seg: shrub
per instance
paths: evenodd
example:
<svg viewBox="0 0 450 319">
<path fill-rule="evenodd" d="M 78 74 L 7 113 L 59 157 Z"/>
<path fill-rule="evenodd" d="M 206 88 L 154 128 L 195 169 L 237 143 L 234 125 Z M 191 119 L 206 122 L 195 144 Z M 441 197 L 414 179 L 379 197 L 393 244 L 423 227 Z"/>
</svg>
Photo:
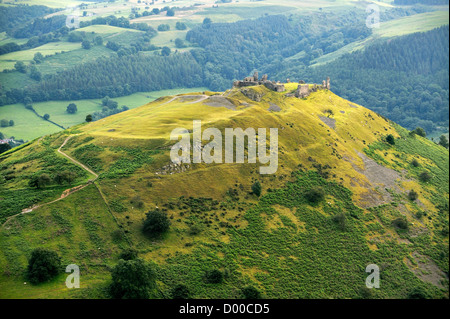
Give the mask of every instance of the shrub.
<svg viewBox="0 0 450 319">
<path fill-rule="evenodd" d="M 423 137 L 426 137 L 426 133 L 424 129 L 420 127 L 418 127 L 411 132 L 414 134 L 416 134 Z"/>
<path fill-rule="evenodd" d="M 386 142 L 390 144 L 391 145 L 395 145 L 395 139 L 393 135 L 392 134 L 388 134 L 390 135 L 387 135 L 386 140 Z"/>
<path fill-rule="evenodd" d="M 53 278 L 57 276 L 60 271 L 61 267 L 61 260 L 57 253 L 53 251 L 46 249 L 42 248 L 38 248 L 33 250 L 31 256 L 28 263 L 27 274 L 27 278 L 32 284 L 36 284 L 48 281 Z"/>
<path fill-rule="evenodd" d="M 39 189 L 40 189 L 51 183 L 51 179 L 48 174 L 44 173 L 40 175 L 34 175 L 29 182 L 29 186 L 31 187 L 35 187 Z"/>
<path fill-rule="evenodd" d="M 398 218 L 393 221 L 394 228 L 395 227 L 399 229 L 406 230 L 409 228 L 407 220 L 404 218 Z"/>
<path fill-rule="evenodd" d="M 151 290 L 156 287 L 155 278 L 155 272 L 153 268 L 142 259 L 130 260 L 125 260 L 121 259 L 111 272 L 112 278 L 112 282 L 109 288 L 110 293 L 113 298 L 122 299 L 149 299 Z"/>
<path fill-rule="evenodd" d="M 257 181 L 252 185 L 252 193 L 256 195 L 258 198 L 261 194 L 262 188 L 260 183 L 261 182 Z"/>
<path fill-rule="evenodd" d="M 408 194 L 408 198 L 412 201 L 416 200 L 418 197 L 418 193 L 415 191 L 414 190 L 410 190 L 410 192 Z"/>
<path fill-rule="evenodd" d="M 252 286 L 248 286 L 243 288 L 242 288 L 241 292 L 244 297 L 244 299 L 261 299 L 261 294 L 257 289 Z"/>
<path fill-rule="evenodd" d="M 419 161 L 417 159 L 413 159 L 411 162 L 411 165 L 414 167 L 419 167 L 420 165 Z"/>
<path fill-rule="evenodd" d="M 318 203 L 324 199 L 325 195 L 323 190 L 319 187 L 313 187 L 304 194 L 305 198 L 311 203 Z"/>
<path fill-rule="evenodd" d="M 144 225 L 143 229 L 144 233 L 151 237 L 157 237 L 169 230 L 170 222 L 167 214 L 157 209 L 158 210 L 150 211 L 146 214 L 146 220 L 144 221 Z"/>
<path fill-rule="evenodd" d="M 119 256 L 119 259 L 122 259 L 126 261 L 130 260 L 134 260 L 137 259 L 138 255 L 138 252 L 134 249 L 126 249 L 128 250 L 124 250 Z"/>
<path fill-rule="evenodd" d="M 338 225 L 341 230 L 345 230 L 347 226 L 347 219 L 345 214 L 344 213 L 340 213 L 333 216 L 332 220 Z"/>
<path fill-rule="evenodd" d="M 206 274 L 206 282 L 216 284 L 224 282 L 223 281 L 223 273 L 220 271 L 216 269 L 209 271 Z"/>
<path fill-rule="evenodd" d="M 179 284 L 173 288 L 171 292 L 172 299 L 189 299 L 190 295 L 189 289 L 185 285 L 181 284 Z"/>
<path fill-rule="evenodd" d="M 424 182 L 428 182 L 430 181 L 432 177 L 430 173 L 426 172 L 422 172 L 419 176 L 420 181 Z"/>
<path fill-rule="evenodd" d="M 408 299 L 427 299 L 431 298 L 427 291 L 420 287 L 417 287 L 408 293 Z"/>
</svg>

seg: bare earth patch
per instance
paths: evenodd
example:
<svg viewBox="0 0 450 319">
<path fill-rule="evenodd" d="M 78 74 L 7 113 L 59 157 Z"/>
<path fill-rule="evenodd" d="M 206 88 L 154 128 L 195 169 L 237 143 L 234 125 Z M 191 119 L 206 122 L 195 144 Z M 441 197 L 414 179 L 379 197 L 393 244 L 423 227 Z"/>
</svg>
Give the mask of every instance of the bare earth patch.
<svg viewBox="0 0 450 319">
<path fill-rule="evenodd" d="M 211 96 L 203 103 L 209 106 L 216 107 L 225 107 L 232 110 L 236 110 L 236 106 L 233 104 L 226 98 L 222 96 Z"/>
<path fill-rule="evenodd" d="M 335 130 L 336 126 L 336 120 L 328 117 L 323 116 L 319 116 L 319 117 L 326 125 Z"/>
<path fill-rule="evenodd" d="M 271 103 L 270 102 L 270 106 L 268 110 L 270 111 L 277 112 L 281 111 L 281 109 L 278 105 Z"/>
<path fill-rule="evenodd" d="M 406 258 L 405 263 L 408 267 L 417 277 L 423 281 L 428 282 L 440 288 L 444 288 L 444 287 L 441 281 L 445 278 L 445 274 L 429 257 L 421 255 L 417 252 L 413 252 L 412 257 L 415 261 L 416 265 L 412 263 L 410 259 Z"/>
</svg>

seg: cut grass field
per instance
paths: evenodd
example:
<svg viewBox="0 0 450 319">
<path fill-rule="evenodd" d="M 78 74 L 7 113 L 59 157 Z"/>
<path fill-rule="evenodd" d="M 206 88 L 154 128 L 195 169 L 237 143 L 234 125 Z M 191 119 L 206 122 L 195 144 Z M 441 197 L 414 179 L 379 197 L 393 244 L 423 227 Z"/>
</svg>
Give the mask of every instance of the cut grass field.
<svg viewBox="0 0 450 319">
<path fill-rule="evenodd" d="M 62 129 L 50 123 L 39 118 L 31 111 L 26 109 L 22 103 L 0 107 L 0 119 L 4 118 L 16 122 L 13 127 L 0 128 L 0 131 L 7 136 L 13 136 L 17 139 L 31 140 L 38 137 L 60 131 Z M 49 114 L 51 120 L 65 127 L 69 127 L 84 122 L 86 115 L 102 110 L 101 99 L 86 99 L 88 100 L 66 101 L 53 101 L 32 103 L 39 115 Z M 113 100 L 117 101 L 119 106 L 125 105 L 132 109 L 152 101 L 160 97 L 177 93 L 187 93 L 193 90 L 201 92 L 207 90 L 206 88 L 192 88 L 190 89 L 176 89 L 148 92 L 141 92 L 126 96 L 115 98 Z M 66 109 L 70 103 L 75 103 L 79 111 L 75 114 L 67 114 Z"/>
</svg>

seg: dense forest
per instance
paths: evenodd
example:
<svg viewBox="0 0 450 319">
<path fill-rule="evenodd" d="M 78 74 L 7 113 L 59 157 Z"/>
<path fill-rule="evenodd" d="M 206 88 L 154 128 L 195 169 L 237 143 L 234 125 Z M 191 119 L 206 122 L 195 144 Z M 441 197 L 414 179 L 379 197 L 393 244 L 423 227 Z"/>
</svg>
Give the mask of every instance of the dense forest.
<svg viewBox="0 0 450 319">
<path fill-rule="evenodd" d="M 13 36 L 16 29 L 20 28 L 27 24 L 34 19 L 52 13 L 56 12 L 61 9 L 52 9 L 48 7 L 39 5 L 27 6 L 29 5 L 18 5 L 14 6 L 0 6 L 0 32 L 7 32 L 7 34 Z"/>
</svg>

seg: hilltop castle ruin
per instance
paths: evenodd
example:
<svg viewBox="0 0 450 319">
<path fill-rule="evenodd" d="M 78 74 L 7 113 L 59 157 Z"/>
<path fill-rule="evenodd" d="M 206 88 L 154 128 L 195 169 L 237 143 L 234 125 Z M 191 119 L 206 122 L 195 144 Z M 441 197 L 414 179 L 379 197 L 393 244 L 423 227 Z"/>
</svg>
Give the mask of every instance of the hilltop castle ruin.
<svg viewBox="0 0 450 319">
<path fill-rule="evenodd" d="M 251 86 L 264 85 L 269 89 L 276 92 L 283 92 L 286 90 L 284 85 L 279 82 L 271 81 L 268 80 L 268 74 L 264 75 L 260 80 L 257 70 L 253 76 L 244 78 L 244 80 L 240 81 L 236 81 L 233 83 L 233 87 L 239 88 Z M 313 92 L 320 90 L 326 89 L 330 90 L 330 79 L 328 76 L 327 79 L 323 80 L 322 85 L 315 84 L 311 87 L 303 81 L 299 81 L 299 85 L 295 93 L 289 93 L 285 95 L 289 97 L 305 98 Z M 287 83 L 291 82 L 288 78 Z"/>
</svg>

